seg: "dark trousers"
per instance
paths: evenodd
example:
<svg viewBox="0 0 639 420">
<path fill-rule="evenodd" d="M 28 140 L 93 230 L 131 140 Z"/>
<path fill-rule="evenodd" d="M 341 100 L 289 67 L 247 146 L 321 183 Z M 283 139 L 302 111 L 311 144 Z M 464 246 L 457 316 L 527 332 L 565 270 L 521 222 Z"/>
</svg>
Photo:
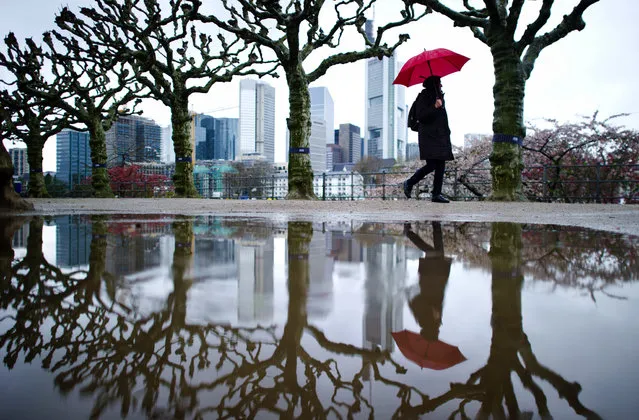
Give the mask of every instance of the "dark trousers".
<svg viewBox="0 0 639 420">
<path fill-rule="evenodd" d="M 414 173 L 414 175 L 407 180 L 407 184 L 411 187 L 415 185 L 427 175 L 434 171 L 434 176 L 432 196 L 440 195 L 442 191 L 443 180 L 445 169 L 445 160 L 427 159 L 425 165 Z"/>
</svg>

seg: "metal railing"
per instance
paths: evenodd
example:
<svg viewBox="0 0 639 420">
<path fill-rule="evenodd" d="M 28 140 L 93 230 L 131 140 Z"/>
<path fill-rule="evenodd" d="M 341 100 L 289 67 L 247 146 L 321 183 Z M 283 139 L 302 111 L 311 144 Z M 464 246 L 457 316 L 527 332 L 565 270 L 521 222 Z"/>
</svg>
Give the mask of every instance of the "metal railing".
<svg viewBox="0 0 639 420">
<path fill-rule="evenodd" d="M 530 201 L 554 202 L 639 203 L 639 164 L 622 165 L 576 165 L 527 167 L 522 174 L 523 192 Z M 362 173 L 352 172 L 316 174 L 313 181 L 315 193 L 320 200 L 353 200 L 372 199 L 391 200 L 404 199 L 402 184 L 414 172 L 405 170 Z M 196 189 L 202 198 L 237 199 L 284 199 L 287 192 L 287 178 L 273 174 L 261 177 L 225 177 L 209 178 L 199 173 L 194 179 Z M 448 168 L 445 173 L 443 193 L 455 201 L 485 200 L 492 192 L 490 169 L 486 167 L 463 171 L 457 168 Z M 140 182 L 112 183 L 113 192 L 119 197 L 170 197 L 174 195 L 173 181 L 152 184 Z M 413 197 L 417 199 L 430 199 L 432 173 L 413 188 Z"/>
</svg>

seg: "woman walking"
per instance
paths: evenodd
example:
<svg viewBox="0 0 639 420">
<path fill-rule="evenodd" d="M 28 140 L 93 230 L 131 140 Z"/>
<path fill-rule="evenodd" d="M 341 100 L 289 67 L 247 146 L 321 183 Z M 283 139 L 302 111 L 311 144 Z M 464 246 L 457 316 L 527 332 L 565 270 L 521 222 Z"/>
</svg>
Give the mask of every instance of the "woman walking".
<svg viewBox="0 0 639 420">
<path fill-rule="evenodd" d="M 438 203 L 449 203 L 448 199 L 442 195 L 442 187 L 446 161 L 454 160 L 450 136 L 450 132 L 445 104 L 444 95 L 441 89 L 441 78 L 437 76 L 431 76 L 423 81 L 423 89 L 414 103 L 417 118 L 419 122 L 418 139 L 420 159 L 426 161 L 426 165 L 419 169 L 407 180 L 403 184 L 403 188 L 406 198 L 411 198 L 412 188 L 427 175 L 434 171 L 434 178 L 432 192 L 432 201 Z"/>
</svg>

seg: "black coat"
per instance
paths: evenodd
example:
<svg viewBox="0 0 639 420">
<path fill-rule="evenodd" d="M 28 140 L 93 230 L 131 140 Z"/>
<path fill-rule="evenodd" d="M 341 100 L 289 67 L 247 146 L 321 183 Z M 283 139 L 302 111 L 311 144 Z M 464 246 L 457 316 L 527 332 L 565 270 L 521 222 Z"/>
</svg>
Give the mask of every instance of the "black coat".
<svg viewBox="0 0 639 420">
<path fill-rule="evenodd" d="M 435 108 L 436 96 L 425 90 L 421 91 L 417 99 L 416 108 L 416 114 L 419 121 L 418 140 L 421 160 L 431 159 L 444 160 L 449 161 L 454 160 L 450 136 L 450 131 L 444 98 L 442 97 L 443 105 L 439 108 Z"/>
</svg>

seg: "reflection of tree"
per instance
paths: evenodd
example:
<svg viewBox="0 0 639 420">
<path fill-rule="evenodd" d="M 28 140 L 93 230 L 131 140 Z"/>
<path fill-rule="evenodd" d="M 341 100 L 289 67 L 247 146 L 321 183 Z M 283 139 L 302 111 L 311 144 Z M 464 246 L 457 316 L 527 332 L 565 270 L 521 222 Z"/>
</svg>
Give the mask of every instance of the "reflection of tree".
<svg viewBox="0 0 639 420">
<path fill-rule="evenodd" d="M 188 293 L 194 280 L 190 273 L 194 236 L 192 219 L 177 217 L 172 226 L 175 238 L 172 268 L 173 290 L 166 298 L 162 309 L 145 315 L 117 302 L 119 286 L 105 270 L 107 225 L 102 215 L 93 217 L 90 267 L 88 272 L 60 273 L 52 268 L 39 269 L 39 280 L 26 291 L 16 279 L 27 271 L 21 268 L 0 295 L 2 309 L 12 309 L 17 314 L 4 317 L 12 324 L 0 337 L 0 347 L 7 356 L 4 362 L 11 368 L 22 353 L 28 362 L 41 354 L 43 368 L 56 374 L 55 383 L 59 392 L 66 393 L 76 389 L 93 398 L 93 416 L 99 416 L 110 406 L 119 406 L 121 415 L 140 409 L 149 417 L 257 417 L 267 411 L 283 417 L 350 417 L 362 412 L 374 415 L 373 402 L 364 390 L 365 375 L 372 370 L 374 380 L 397 396 L 396 418 L 413 418 L 432 411 L 449 401 L 460 400 L 459 413 L 464 414 L 464 406 L 471 401 L 481 401 L 480 414 L 507 415 L 501 405 L 505 402 L 509 415 L 519 413 L 510 375 L 514 372 L 532 393 L 542 414 L 548 414 L 545 396 L 532 377 L 548 381 L 579 415 L 597 417 L 578 401 L 579 385 L 569 382 L 537 361 L 522 328 L 521 302 L 522 272 L 522 229 L 515 225 L 497 223 L 493 227 L 490 251 L 493 275 L 493 337 L 490 356 L 485 366 L 470 377 L 467 383 L 452 384 L 447 392 L 432 398 L 397 378 L 406 370 L 391 359 L 390 353 L 333 341 L 319 328 L 308 323 L 306 310 L 309 281 L 309 249 L 313 230 L 310 222 L 288 222 L 288 317 L 283 330 L 273 326 L 235 326 L 219 324 L 194 324 L 187 319 Z M 27 257 L 15 264 L 43 264 L 41 222 L 32 226 Z M 361 368 L 347 374 L 342 363 L 347 357 L 363 361 Z M 105 282 L 108 297 L 98 295 Z"/>
<path fill-rule="evenodd" d="M 588 418 L 598 418 L 597 414 L 584 407 L 579 400 L 580 384 L 570 383 L 550 369 L 540 364 L 535 357 L 522 325 L 521 291 L 523 286 L 522 259 L 522 225 L 508 223 L 493 223 L 490 256 L 492 263 L 492 323 L 493 333 L 489 358 L 485 366 L 472 375 L 466 383 L 479 386 L 484 392 L 480 400 L 481 404 L 479 418 L 488 418 L 491 414 L 496 418 L 519 418 L 520 412 L 512 380 L 512 373 L 516 373 L 524 387 L 532 393 L 541 416 L 546 417 L 550 415 L 545 394 L 540 386 L 534 381 L 534 377 L 547 381 L 557 390 L 561 398 L 566 400 L 576 413 Z M 459 406 L 462 414 L 465 401 Z"/>
</svg>

